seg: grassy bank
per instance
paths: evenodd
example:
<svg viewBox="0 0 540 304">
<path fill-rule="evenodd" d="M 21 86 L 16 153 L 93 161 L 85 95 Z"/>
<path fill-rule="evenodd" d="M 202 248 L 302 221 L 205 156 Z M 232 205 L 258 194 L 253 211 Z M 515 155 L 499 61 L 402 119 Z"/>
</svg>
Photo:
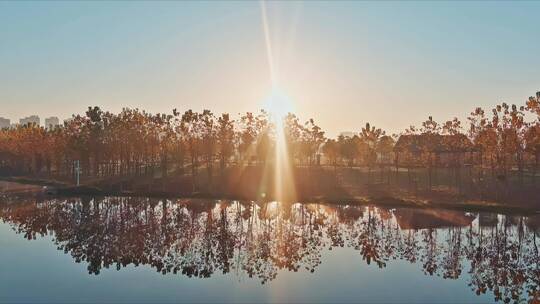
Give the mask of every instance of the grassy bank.
<svg viewBox="0 0 540 304">
<path fill-rule="evenodd" d="M 165 178 L 146 176 L 109 178 L 89 181 L 78 187 L 59 180 L 25 177 L 0 177 L 0 180 L 44 186 L 54 189 L 54 194 L 66 196 L 131 196 L 165 198 L 193 198 L 268 201 L 277 200 L 315 203 L 381 205 L 392 207 L 441 208 L 475 212 L 480 211 L 503 213 L 514 213 L 525 214 L 538 213 L 540 208 L 533 198 L 530 203 L 515 201 L 482 199 L 469 194 L 463 194 L 449 187 L 435 187 L 428 191 L 412 186 L 408 183 L 400 184 L 399 180 L 407 180 L 402 176 L 376 176 L 371 173 L 351 170 L 344 174 L 337 175 L 334 170 L 321 168 L 296 168 L 292 175 L 294 195 L 279 199 L 275 194 L 275 178 L 260 166 L 245 167 L 241 170 L 231 168 L 210 178 L 201 170 L 195 180 L 186 175 L 174 174 Z"/>
</svg>

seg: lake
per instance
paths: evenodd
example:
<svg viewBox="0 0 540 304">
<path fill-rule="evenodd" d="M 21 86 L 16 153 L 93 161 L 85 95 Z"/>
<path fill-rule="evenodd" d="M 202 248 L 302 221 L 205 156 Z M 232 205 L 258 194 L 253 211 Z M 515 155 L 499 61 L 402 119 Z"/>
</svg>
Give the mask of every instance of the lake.
<svg viewBox="0 0 540 304">
<path fill-rule="evenodd" d="M 4 195 L 0 203 L 0 302 L 287 302 L 482 302 L 529 301 L 540 298 L 539 216 L 523 216 L 441 210 L 317 204 L 258 203 L 233 201 L 179 199 L 171 200 L 131 197 L 61 198 Z"/>
</svg>

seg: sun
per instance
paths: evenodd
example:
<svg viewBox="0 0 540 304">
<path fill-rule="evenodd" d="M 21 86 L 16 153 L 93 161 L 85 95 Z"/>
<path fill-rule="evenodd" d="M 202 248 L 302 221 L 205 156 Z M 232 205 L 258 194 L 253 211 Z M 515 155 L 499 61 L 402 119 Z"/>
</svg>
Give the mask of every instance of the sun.
<svg viewBox="0 0 540 304">
<path fill-rule="evenodd" d="M 294 112 L 294 105 L 292 101 L 286 93 L 282 90 L 278 88 L 273 88 L 269 96 L 263 101 L 262 108 L 269 113 L 270 118 L 273 122 L 277 124 L 281 124 L 282 120 L 286 117 L 288 113 Z"/>
</svg>

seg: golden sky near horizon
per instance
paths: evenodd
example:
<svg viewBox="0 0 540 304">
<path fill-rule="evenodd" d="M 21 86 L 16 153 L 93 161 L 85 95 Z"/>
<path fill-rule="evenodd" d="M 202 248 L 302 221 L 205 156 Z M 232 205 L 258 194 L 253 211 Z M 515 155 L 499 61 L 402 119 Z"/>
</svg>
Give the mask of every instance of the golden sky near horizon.
<svg viewBox="0 0 540 304">
<path fill-rule="evenodd" d="M 533 50 L 539 47 L 540 28 L 537 21 L 540 3 L 531 2 L 461 3 L 410 2 L 406 3 L 348 2 L 269 2 L 264 4 L 265 18 L 259 2 L 151 2 L 120 3 L 116 2 L 45 2 L 41 3 L 1 2 L 0 13 L 0 115 L 14 120 L 29 115 L 68 117 L 73 113 L 83 113 L 87 106 L 94 105 L 117 112 L 123 107 L 138 107 L 154 113 L 188 109 L 201 110 L 207 108 L 217 113 L 256 111 L 266 104 L 276 86 L 289 102 L 287 106 L 303 120 L 314 118 L 331 137 L 342 131 L 358 131 L 367 121 L 390 132 L 398 132 L 413 124 L 418 125 L 430 115 L 440 121 L 457 116 L 463 118 L 477 106 L 488 108 L 499 102 L 521 103 L 540 88 L 540 59 Z M 269 43 L 272 51 L 271 65 L 268 56 Z"/>
</svg>

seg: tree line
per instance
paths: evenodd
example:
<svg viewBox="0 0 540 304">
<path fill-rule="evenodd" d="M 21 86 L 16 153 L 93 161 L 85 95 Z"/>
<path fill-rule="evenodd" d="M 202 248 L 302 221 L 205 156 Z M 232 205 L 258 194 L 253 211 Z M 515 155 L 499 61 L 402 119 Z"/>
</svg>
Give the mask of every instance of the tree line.
<svg viewBox="0 0 540 304">
<path fill-rule="evenodd" d="M 87 177 L 136 176 L 148 175 L 166 177 L 172 173 L 190 175 L 196 184 L 196 177 L 204 171 L 210 183 L 219 171 L 222 175 L 227 168 L 271 164 L 275 161 L 275 149 L 277 133 L 275 120 L 266 112 L 239 114 L 237 119 L 226 113 L 219 115 L 207 110 L 200 112 L 189 110 L 182 113 L 175 109 L 169 114 L 153 114 L 143 110 L 126 108 L 119 113 L 113 113 L 97 107 L 89 107 L 84 115 L 75 115 L 56 128 L 45 128 L 35 125 L 23 125 L 0 130 L 0 173 L 4 175 L 24 175 L 69 178 L 74 175 L 76 168 L 74 161 L 79 161 L 80 174 Z M 283 129 L 289 161 L 296 167 L 312 167 L 319 165 L 335 167 L 366 167 L 369 177 L 373 168 L 380 168 L 381 174 L 393 166 L 399 171 L 398 162 L 402 159 L 414 160 L 402 164 L 411 167 L 431 168 L 433 162 L 431 152 L 421 153 L 407 146 L 400 157 L 396 156 L 396 144 L 403 135 L 424 136 L 428 141 L 438 139 L 434 135 L 468 139 L 473 144 L 475 156 L 471 166 L 479 169 L 478 178 L 495 178 L 517 172 L 521 180 L 526 173 L 534 179 L 537 174 L 540 158 L 540 92 L 521 105 L 502 103 L 489 110 L 475 108 L 464 123 L 456 118 L 440 123 L 430 117 L 418 127 L 412 125 L 399 134 L 390 135 L 367 122 L 352 136 L 326 137 L 324 132 L 312 118 L 305 122 L 290 112 L 283 120 Z M 415 145 L 416 149 L 422 149 L 430 145 Z M 457 147 L 461 143 L 455 142 L 448 145 Z"/>
</svg>

